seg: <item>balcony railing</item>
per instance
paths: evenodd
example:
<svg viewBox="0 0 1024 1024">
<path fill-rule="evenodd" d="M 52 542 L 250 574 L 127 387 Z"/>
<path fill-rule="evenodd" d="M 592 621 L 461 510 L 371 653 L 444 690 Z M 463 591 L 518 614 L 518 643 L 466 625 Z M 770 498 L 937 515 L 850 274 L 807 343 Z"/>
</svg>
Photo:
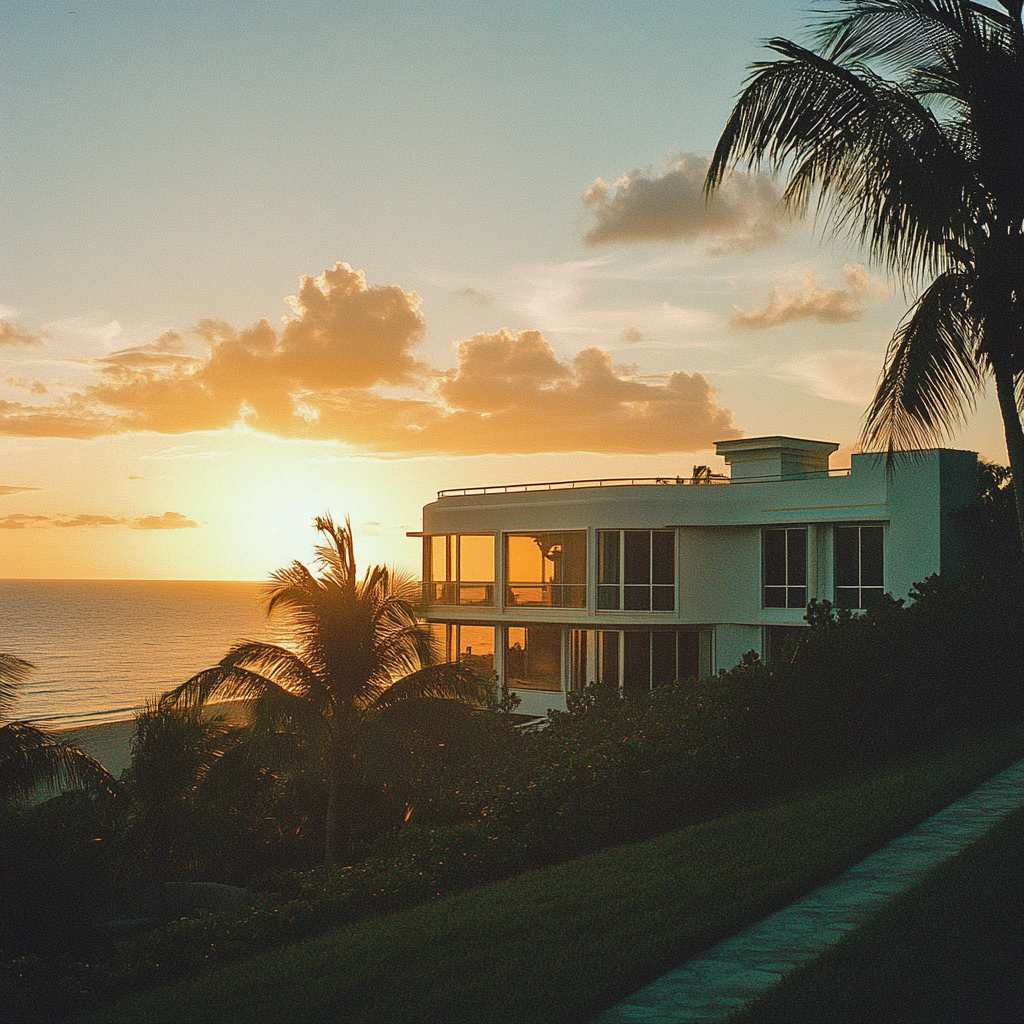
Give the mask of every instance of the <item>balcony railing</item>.
<svg viewBox="0 0 1024 1024">
<path fill-rule="evenodd" d="M 645 486 L 667 485 L 672 486 L 701 487 L 723 485 L 739 486 L 746 484 L 772 482 L 784 482 L 850 476 L 850 468 L 823 471 L 736 479 L 716 474 L 709 476 L 689 477 L 604 478 L 498 485 L 493 486 L 443 489 L 437 492 L 439 497 L 462 496 L 602 487 Z"/>
<path fill-rule="evenodd" d="M 494 582 L 476 582 L 422 581 L 422 600 L 424 605 L 453 606 L 494 606 Z"/>
</svg>

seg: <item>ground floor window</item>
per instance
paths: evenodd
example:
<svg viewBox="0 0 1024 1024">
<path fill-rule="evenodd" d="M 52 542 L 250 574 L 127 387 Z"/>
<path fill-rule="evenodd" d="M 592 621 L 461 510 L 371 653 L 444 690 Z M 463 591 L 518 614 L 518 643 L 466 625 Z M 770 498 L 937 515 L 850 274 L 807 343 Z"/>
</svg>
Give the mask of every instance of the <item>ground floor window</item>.
<svg viewBox="0 0 1024 1024">
<path fill-rule="evenodd" d="M 433 623 L 429 627 L 443 661 L 457 662 L 480 676 L 491 676 L 495 667 L 495 628 L 491 626 Z"/>
<path fill-rule="evenodd" d="M 591 681 L 621 692 L 628 696 L 646 693 L 655 687 L 683 679 L 710 674 L 710 632 L 695 630 L 639 630 L 572 630 L 570 646 L 572 654 L 570 684 L 573 689 L 581 689 Z"/>
<path fill-rule="evenodd" d="M 509 626 L 507 632 L 507 645 L 505 650 L 504 673 L 506 686 L 515 689 L 550 691 L 561 691 L 561 653 L 562 627 L 555 625 L 537 625 L 522 627 Z"/>
<path fill-rule="evenodd" d="M 767 625 L 763 629 L 762 660 L 768 662 L 777 662 L 786 658 L 795 647 L 796 643 L 802 638 L 807 637 L 807 627 L 783 625 Z"/>
<path fill-rule="evenodd" d="M 884 528 L 880 525 L 865 526 L 836 526 L 834 532 L 835 581 L 836 605 L 846 608 L 865 608 L 884 593 Z"/>
</svg>

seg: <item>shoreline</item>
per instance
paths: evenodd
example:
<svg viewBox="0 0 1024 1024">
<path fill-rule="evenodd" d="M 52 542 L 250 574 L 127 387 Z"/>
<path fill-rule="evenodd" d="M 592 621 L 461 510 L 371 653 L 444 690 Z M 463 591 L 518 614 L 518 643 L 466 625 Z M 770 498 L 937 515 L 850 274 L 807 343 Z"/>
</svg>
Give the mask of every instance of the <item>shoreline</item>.
<svg viewBox="0 0 1024 1024">
<path fill-rule="evenodd" d="M 129 763 L 131 756 L 131 741 L 133 736 L 135 720 L 131 718 L 58 728 L 48 730 L 63 741 L 73 744 L 97 760 L 117 779 Z M 240 722 L 243 718 L 243 702 L 234 701 L 210 706 L 218 713 L 224 713 L 230 722 Z"/>
</svg>

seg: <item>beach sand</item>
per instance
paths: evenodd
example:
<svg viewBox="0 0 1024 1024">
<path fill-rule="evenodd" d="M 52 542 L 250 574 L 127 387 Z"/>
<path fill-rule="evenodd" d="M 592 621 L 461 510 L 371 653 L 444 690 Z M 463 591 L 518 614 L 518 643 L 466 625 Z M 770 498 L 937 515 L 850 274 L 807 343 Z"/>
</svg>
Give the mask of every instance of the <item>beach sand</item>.
<svg viewBox="0 0 1024 1024">
<path fill-rule="evenodd" d="M 62 740 L 78 747 L 100 762 L 113 776 L 118 777 L 130 761 L 130 744 L 134 728 L 134 720 L 104 723 L 60 731 L 56 733 Z"/>
<path fill-rule="evenodd" d="M 100 762 L 113 776 L 118 777 L 129 762 L 131 741 L 134 730 L 134 719 L 71 728 L 55 732 L 62 740 L 74 744 Z M 234 703 L 213 705 L 212 712 L 225 714 L 229 721 L 239 721 L 242 717 L 241 705 Z"/>
</svg>

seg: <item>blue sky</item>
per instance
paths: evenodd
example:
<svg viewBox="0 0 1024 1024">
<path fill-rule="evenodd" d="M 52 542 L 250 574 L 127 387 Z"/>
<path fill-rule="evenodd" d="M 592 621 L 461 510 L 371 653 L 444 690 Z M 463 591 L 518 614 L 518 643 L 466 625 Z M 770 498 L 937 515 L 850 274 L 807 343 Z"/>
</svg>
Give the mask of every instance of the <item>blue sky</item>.
<svg viewBox="0 0 1024 1024">
<path fill-rule="evenodd" d="M 0 350 L 0 556 L 7 576 L 255 578 L 309 549 L 311 515 L 351 513 L 364 560 L 416 560 L 405 533 L 437 488 L 532 479 L 677 473 L 707 460 L 713 435 L 783 433 L 853 443 L 889 338 L 908 301 L 849 244 L 822 242 L 808 224 L 793 224 L 770 209 L 771 183 L 738 176 L 730 210 L 711 221 L 688 199 L 763 37 L 799 33 L 804 4 L 707 0 L 673 3 L 0 3 L 0 319 L 11 325 Z M 972 425 L 950 443 L 1005 460 L 994 402 L 984 402 Z M 300 277 L 321 275 L 343 262 L 352 267 L 300 292 Z M 314 356 L 329 347 L 322 374 Z"/>
</svg>

